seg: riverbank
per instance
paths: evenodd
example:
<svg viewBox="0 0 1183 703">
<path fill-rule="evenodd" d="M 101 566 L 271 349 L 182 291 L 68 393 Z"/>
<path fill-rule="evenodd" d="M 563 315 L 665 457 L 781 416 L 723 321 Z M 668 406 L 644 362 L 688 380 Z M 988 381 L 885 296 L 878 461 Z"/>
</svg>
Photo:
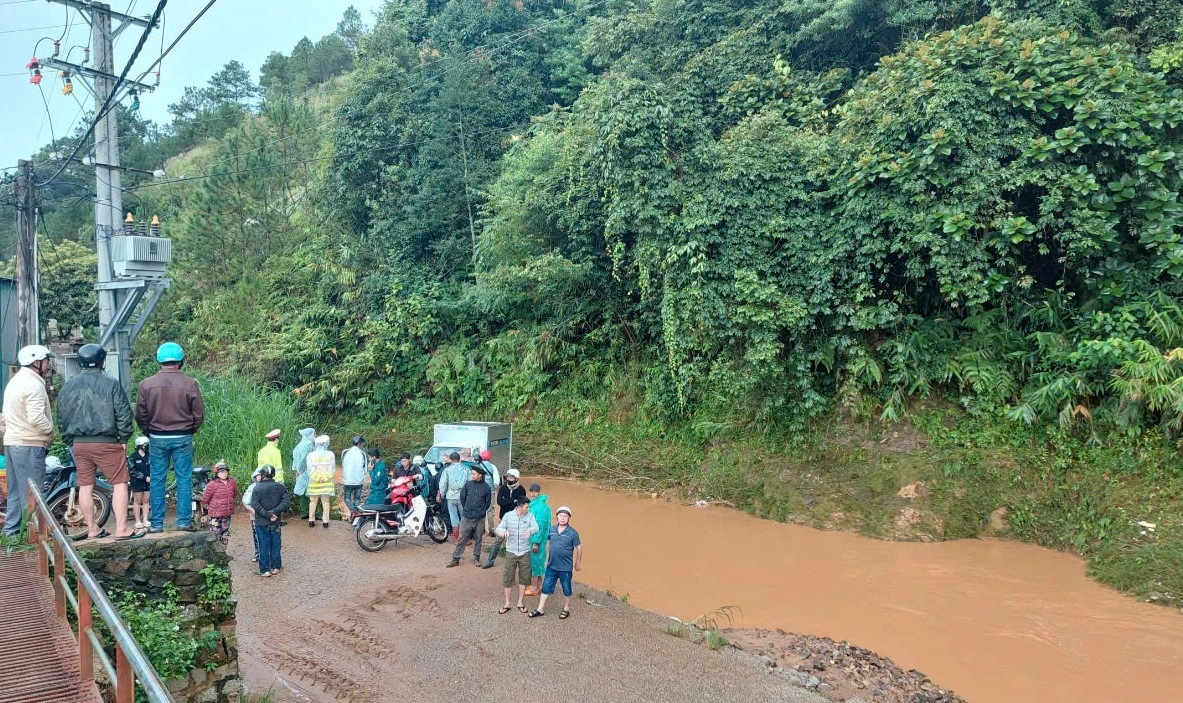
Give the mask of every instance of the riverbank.
<svg viewBox="0 0 1183 703">
<path fill-rule="evenodd" d="M 1183 522 L 1176 507 L 1183 499 L 1183 465 L 1174 446 L 1152 431 L 1135 436 L 1098 425 L 1085 432 L 1019 425 L 993 414 L 968 414 L 942 401 L 917 402 L 903 421 L 891 424 L 830 416 L 805 431 L 786 435 L 755 434 L 723 423 L 666 422 L 645 416 L 638 389 L 621 388 L 593 399 L 547 398 L 505 418 L 515 425 L 514 463 L 525 472 L 593 480 L 602 485 L 643 495 L 658 495 L 689 504 L 699 501 L 730 506 L 773 521 L 851 532 L 892 541 L 939 541 L 987 536 L 1022 541 L 1084 557 L 1091 578 L 1146 601 L 1178 607 L 1183 601 Z M 439 407 L 432 403 L 429 413 L 422 406 L 390 417 L 365 432 L 383 447 L 418 449 L 430 441 L 433 420 L 495 416 L 479 410 Z"/>
</svg>

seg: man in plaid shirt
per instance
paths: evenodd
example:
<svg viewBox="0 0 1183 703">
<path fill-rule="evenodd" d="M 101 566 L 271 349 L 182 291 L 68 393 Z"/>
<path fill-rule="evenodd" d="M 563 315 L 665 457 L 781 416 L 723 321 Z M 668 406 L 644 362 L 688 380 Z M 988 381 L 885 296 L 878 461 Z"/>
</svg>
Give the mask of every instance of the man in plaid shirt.
<svg viewBox="0 0 1183 703">
<path fill-rule="evenodd" d="M 504 515 L 495 531 L 497 536 L 505 540 L 507 556 L 503 572 L 504 602 L 498 613 L 504 614 L 510 611 L 510 599 L 516 577 L 518 588 L 517 609 L 523 614 L 528 613 L 523 601 L 525 589 L 531 582 L 531 548 L 530 537 L 539 531 L 538 523 L 529 510 L 530 500 L 520 496 L 516 501 L 514 510 Z"/>
</svg>

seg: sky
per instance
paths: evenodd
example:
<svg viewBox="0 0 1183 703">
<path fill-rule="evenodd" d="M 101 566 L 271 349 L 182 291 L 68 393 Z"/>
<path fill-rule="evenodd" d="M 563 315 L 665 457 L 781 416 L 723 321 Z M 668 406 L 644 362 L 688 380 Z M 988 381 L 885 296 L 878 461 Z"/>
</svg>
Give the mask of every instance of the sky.
<svg viewBox="0 0 1183 703">
<path fill-rule="evenodd" d="M 218 0 L 163 60 L 160 88 L 141 96 L 141 113 L 146 119 L 168 122 L 167 106 L 178 101 L 186 86 L 201 86 L 228 61 L 238 59 L 258 80 L 258 70 L 272 50 L 287 53 L 305 35 L 314 41 L 334 30 L 345 9 L 352 3 L 368 26 L 382 0 Z M 69 61 L 79 62 L 91 31 L 78 12 L 47 0 L 0 0 L 0 169 L 16 165 L 18 159 L 28 158 L 51 139 L 51 131 L 59 137 L 72 133 L 85 108 L 94 111 L 93 97 L 76 81 L 73 96 L 63 95 L 57 71 L 43 69 L 42 94 L 29 81 L 29 71 L 25 69 L 40 38 L 37 57 L 52 55 L 52 44 L 70 24 L 61 45 L 61 58 L 77 44 Z M 130 74 L 133 78 L 149 66 L 209 0 L 169 0 L 164 11 L 162 27 L 152 31 Z M 132 24 L 116 39 L 115 54 L 116 75 L 121 71 L 144 30 Z M 144 18 L 154 11 L 157 0 L 111 0 L 111 9 Z"/>
</svg>

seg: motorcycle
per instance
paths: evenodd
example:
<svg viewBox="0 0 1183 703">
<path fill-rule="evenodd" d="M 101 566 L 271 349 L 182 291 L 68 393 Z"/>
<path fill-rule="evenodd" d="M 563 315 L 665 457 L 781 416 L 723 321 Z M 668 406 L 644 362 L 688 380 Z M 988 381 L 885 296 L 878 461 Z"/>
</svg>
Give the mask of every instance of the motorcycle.
<svg viewBox="0 0 1183 703">
<path fill-rule="evenodd" d="M 42 493 L 52 516 L 56 520 L 68 537 L 87 533 L 87 528 L 79 502 L 79 488 L 77 484 L 77 471 L 71 456 L 70 463 L 66 464 L 56 457 L 48 456 L 46 462 L 46 479 L 42 487 Z M 110 483 L 100 475 L 96 477 L 96 481 L 92 494 L 96 524 L 101 527 L 105 524 L 111 515 L 112 507 L 111 497 L 113 489 Z"/>
<path fill-rule="evenodd" d="M 204 527 L 208 525 L 209 519 L 207 507 L 203 504 L 202 497 L 205 489 L 211 478 L 210 468 L 198 466 L 193 468 L 192 475 L 193 492 L 191 501 L 192 517 L 194 524 Z"/>
<path fill-rule="evenodd" d="M 350 515 L 358 544 L 364 551 L 377 552 L 384 548 L 389 541 L 403 537 L 416 536 L 425 533 L 436 543 L 443 543 L 447 540 L 448 530 L 437 510 L 426 502 L 421 494 L 421 488 L 415 485 L 411 477 L 400 477 L 393 482 L 391 493 L 386 504 L 368 504 L 357 506 Z"/>
</svg>

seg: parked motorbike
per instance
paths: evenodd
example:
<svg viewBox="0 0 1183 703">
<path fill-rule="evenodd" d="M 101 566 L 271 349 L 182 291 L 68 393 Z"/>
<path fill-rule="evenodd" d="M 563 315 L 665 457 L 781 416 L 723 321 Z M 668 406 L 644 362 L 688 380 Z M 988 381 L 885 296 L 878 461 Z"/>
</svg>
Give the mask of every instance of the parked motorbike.
<svg viewBox="0 0 1183 703">
<path fill-rule="evenodd" d="M 193 493 L 191 503 L 193 523 L 205 528 L 209 522 L 208 510 L 202 500 L 203 493 L 212 476 L 209 467 L 193 467 L 192 474 Z"/>
<path fill-rule="evenodd" d="M 68 537 L 86 533 L 88 529 L 84 519 L 79 501 L 79 489 L 77 485 L 77 471 L 71 455 L 69 463 L 64 464 L 58 457 L 48 456 L 46 462 L 46 479 L 41 490 L 51 513 Z M 112 488 L 111 484 L 100 475 L 96 477 L 96 483 L 92 492 L 92 499 L 96 524 L 102 527 L 110 517 Z"/>
<path fill-rule="evenodd" d="M 422 496 L 420 487 L 416 486 L 410 477 L 400 477 L 393 482 L 390 495 L 386 504 L 367 504 L 356 507 L 350 515 L 358 544 L 364 551 L 377 552 L 384 548 L 389 541 L 402 537 L 415 536 L 425 533 L 437 544 L 447 541 L 447 529 L 437 510 L 428 505 Z"/>
</svg>

